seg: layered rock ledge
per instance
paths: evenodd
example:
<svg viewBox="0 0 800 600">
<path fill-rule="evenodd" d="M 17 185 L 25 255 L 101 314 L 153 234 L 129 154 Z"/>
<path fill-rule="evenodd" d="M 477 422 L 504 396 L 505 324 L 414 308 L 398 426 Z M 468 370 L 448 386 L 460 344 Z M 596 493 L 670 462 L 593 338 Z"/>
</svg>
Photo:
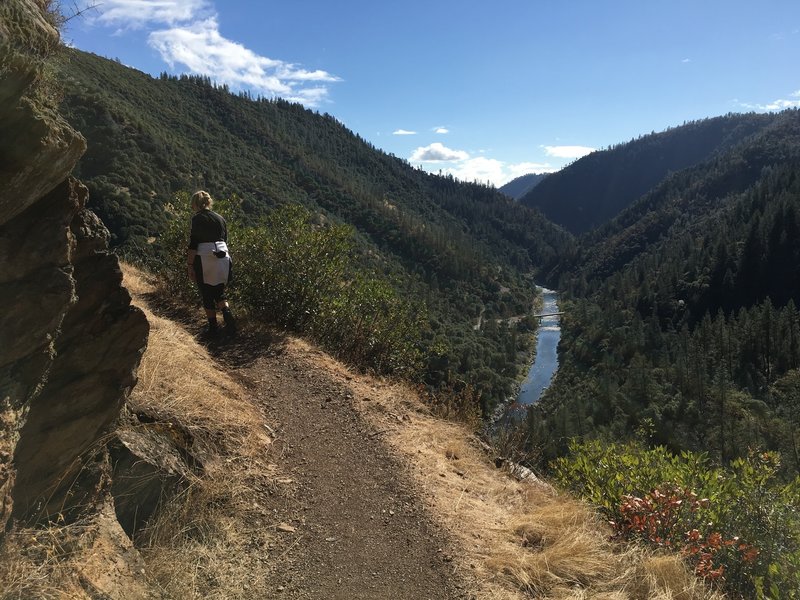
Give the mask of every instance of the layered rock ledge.
<svg viewBox="0 0 800 600">
<path fill-rule="evenodd" d="M 105 441 L 136 379 L 136 370 L 147 341 L 148 325 L 142 312 L 131 306 L 116 256 L 108 251 L 109 231 L 87 207 L 87 189 L 68 175 L 86 148 L 85 140 L 64 121 L 51 106 L 49 83 L 44 76 L 45 62 L 58 47 L 59 38 L 44 0 L 9 0 L 0 4 L 0 257 L 0 293 L 5 300 L 0 323 L 0 532 L 14 519 L 33 520 L 72 513 L 108 492 L 109 483 Z"/>
</svg>

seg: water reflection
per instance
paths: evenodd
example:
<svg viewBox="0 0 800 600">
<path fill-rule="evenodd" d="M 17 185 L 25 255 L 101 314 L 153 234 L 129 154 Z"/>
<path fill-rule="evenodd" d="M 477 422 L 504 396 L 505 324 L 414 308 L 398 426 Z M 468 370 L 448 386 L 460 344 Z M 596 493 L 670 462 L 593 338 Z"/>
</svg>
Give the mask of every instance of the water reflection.
<svg viewBox="0 0 800 600">
<path fill-rule="evenodd" d="M 541 318 L 538 330 L 535 359 L 527 375 L 520 388 L 519 396 L 514 404 L 524 409 L 538 401 L 543 393 L 549 386 L 558 368 L 558 356 L 557 352 L 561 333 L 559 316 L 555 315 Z M 544 299 L 543 307 L 540 314 L 547 314 L 559 312 L 557 292 L 544 288 L 540 288 Z"/>
</svg>

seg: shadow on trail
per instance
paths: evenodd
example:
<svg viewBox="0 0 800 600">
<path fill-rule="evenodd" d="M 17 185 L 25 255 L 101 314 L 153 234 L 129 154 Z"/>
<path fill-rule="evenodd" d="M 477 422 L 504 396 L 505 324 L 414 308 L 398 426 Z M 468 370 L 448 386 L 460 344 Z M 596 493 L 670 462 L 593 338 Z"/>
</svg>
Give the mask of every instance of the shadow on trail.
<svg viewBox="0 0 800 600">
<path fill-rule="evenodd" d="M 233 333 L 228 332 L 221 325 L 219 332 L 214 335 L 208 335 L 205 331 L 206 323 L 200 303 L 189 305 L 179 302 L 159 290 L 142 294 L 154 314 L 180 324 L 205 347 L 214 359 L 228 367 L 249 367 L 263 357 L 275 356 L 283 353 L 286 337 L 285 333 L 272 327 L 244 317 L 237 319 L 237 331 Z"/>
</svg>

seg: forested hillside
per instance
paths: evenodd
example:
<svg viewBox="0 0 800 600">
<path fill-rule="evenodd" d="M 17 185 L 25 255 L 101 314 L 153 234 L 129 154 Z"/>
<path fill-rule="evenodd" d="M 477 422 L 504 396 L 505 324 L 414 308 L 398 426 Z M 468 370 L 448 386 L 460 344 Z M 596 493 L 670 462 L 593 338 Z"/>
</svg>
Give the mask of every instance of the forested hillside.
<svg viewBox="0 0 800 600">
<path fill-rule="evenodd" d="M 761 131 L 774 121 L 774 115 L 738 114 L 692 122 L 658 133 L 652 133 L 626 143 L 586 156 L 547 178 L 520 199 L 523 204 L 540 209 L 545 216 L 577 235 L 603 224 L 656 186 L 670 174 L 703 162 L 718 154 L 723 153 L 753 134 Z"/>
<path fill-rule="evenodd" d="M 612 221 L 583 239 L 580 249 L 560 279 L 567 298 L 558 376 L 532 422 L 551 456 L 562 451 L 570 435 L 586 435 L 625 439 L 637 432 L 647 440 L 673 448 L 705 451 L 724 464 L 755 449 L 780 449 L 786 475 L 800 471 L 800 320 L 800 279 L 796 270 L 800 260 L 800 111 L 787 111 L 774 116 L 742 116 L 742 122 L 769 121 L 758 133 L 704 162 L 674 174 Z"/>
<path fill-rule="evenodd" d="M 304 205 L 324 221 L 352 225 L 356 233 L 358 262 L 392 281 L 409 300 L 425 302 L 429 317 L 424 337 L 425 377 L 430 384 L 472 383 L 480 390 L 483 409 L 508 396 L 531 344 L 528 335 L 497 320 L 529 313 L 532 301 L 530 274 L 545 264 L 553 264 L 571 242 L 570 236 L 535 212 L 488 188 L 430 175 L 372 147 L 329 115 L 320 115 L 288 102 L 235 95 L 202 77 L 151 77 L 110 60 L 73 50 L 65 52 L 63 113 L 87 139 L 90 147 L 74 173 L 90 188 L 90 204 L 111 230 L 114 244 L 132 258 L 149 259 L 159 254 L 159 237 L 171 217 L 165 207 L 178 191 L 204 188 L 220 199 L 236 195 L 246 216 L 254 222 L 278 206 L 294 203 Z M 474 328 L 481 314 L 484 327 Z"/>
<path fill-rule="evenodd" d="M 528 174 L 518 177 L 507 183 L 499 188 L 500 191 L 508 196 L 517 200 L 523 197 L 541 182 L 548 175 L 545 173 L 543 174 Z"/>
</svg>

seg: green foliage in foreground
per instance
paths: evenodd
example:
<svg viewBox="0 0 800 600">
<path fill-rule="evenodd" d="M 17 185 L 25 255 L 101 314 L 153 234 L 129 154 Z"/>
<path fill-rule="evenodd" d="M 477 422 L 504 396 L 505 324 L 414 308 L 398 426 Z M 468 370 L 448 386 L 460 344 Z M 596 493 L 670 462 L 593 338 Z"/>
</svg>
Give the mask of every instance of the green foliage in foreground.
<svg viewBox="0 0 800 600">
<path fill-rule="evenodd" d="M 734 597 L 786 599 L 800 597 L 800 477 L 786 484 L 779 477 L 779 454 L 761 453 L 733 461 L 727 469 L 714 467 L 705 453 L 684 452 L 677 456 L 660 447 L 648 449 L 637 443 L 607 444 L 594 440 L 584 442 L 572 441 L 569 456 L 557 459 L 553 464 L 556 478 L 563 485 L 600 508 L 620 536 L 638 539 L 672 551 L 681 550 L 700 575 L 721 584 Z"/>
<path fill-rule="evenodd" d="M 354 258 L 354 231 L 344 224 L 315 224 L 313 213 L 302 207 L 293 204 L 276 210 L 256 225 L 244 225 L 241 207 L 235 199 L 216 202 L 214 209 L 226 217 L 235 276 L 230 296 L 239 311 L 243 310 L 254 317 L 309 336 L 337 357 L 356 365 L 379 372 L 411 376 L 417 373 L 421 364 L 419 348 L 425 316 L 424 310 L 401 299 L 389 281 L 357 267 Z M 188 194 L 179 194 L 172 209 L 173 217 L 161 242 L 169 252 L 170 259 L 161 271 L 171 291 L 183 297 L 197 301 L 197 293 L 185 274 L 185 255 L 190 219 Z"/>
</svg>

